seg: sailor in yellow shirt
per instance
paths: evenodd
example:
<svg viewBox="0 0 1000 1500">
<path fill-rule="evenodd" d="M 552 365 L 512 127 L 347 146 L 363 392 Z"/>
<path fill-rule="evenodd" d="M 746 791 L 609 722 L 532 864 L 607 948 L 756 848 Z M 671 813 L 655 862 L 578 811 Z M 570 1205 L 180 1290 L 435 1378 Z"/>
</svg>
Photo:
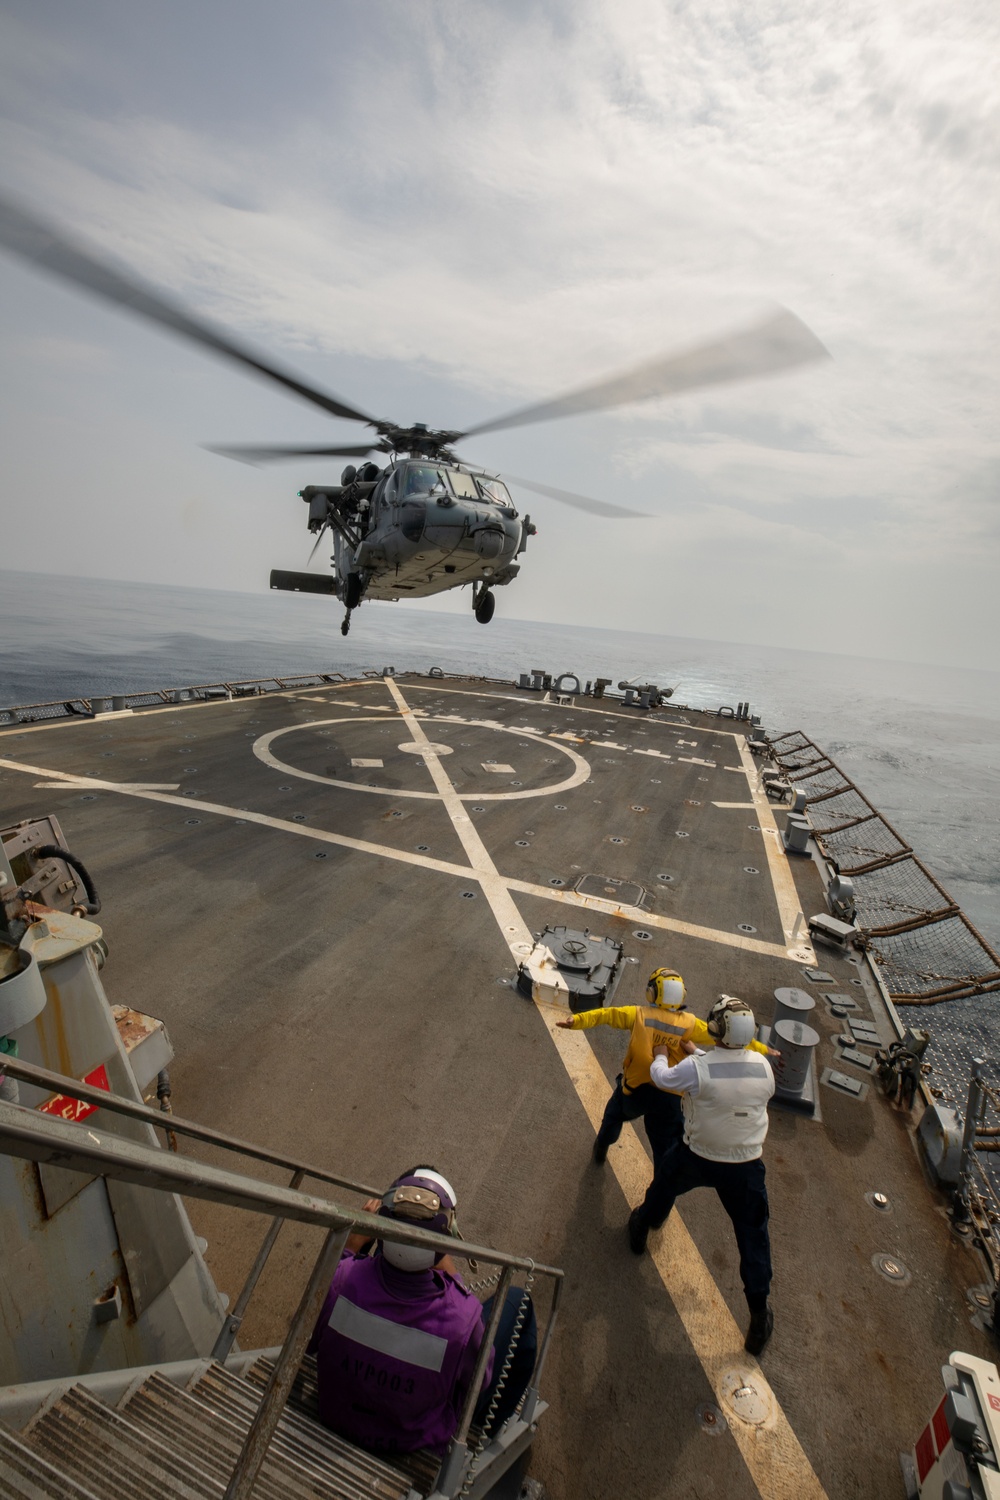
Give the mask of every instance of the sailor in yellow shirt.
<svg viewBox="0 0 1000 1500">
<path fill-rule="evenodd" d="M 586 1029 L 603 1024 L 631 1032 L 630 1043 L 593 1147 L 593 1160 L 598 1164 L 605 1162 L 609 1146 L 619 1139 L 624 1122 L 642 1118 L 653 1155 L 655 1172 L 672 1146 L 682 1139 L 684 1124 L 680 1095 L 657 1088 L 651 1080 L 650 1069 L 656 1047 L 666 1045 L 672 1065 L 686 1056 L 685 1041 L 701 1047 L 714 1047 L 715 1041 L 704 1022 L 685 1009 L 685 986 L 681 975 L 668 968 L 659 968 L 652 973 L 646 986 L 646 1005 L 607 1007 L 581 1012 L 557 1023 L 563 1029 Z M 754 1040 L 750 1050 L 768 1053 L 770 1049 Z"/>
</svg>

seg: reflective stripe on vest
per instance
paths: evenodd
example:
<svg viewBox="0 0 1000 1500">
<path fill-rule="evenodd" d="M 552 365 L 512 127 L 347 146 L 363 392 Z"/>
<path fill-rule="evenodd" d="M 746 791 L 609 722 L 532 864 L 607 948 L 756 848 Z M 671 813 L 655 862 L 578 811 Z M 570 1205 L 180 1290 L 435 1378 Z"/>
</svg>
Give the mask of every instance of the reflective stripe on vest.
<svg viewBox="0 0 1000 1500">
<path fill-rule="evenodd" d="M 767 1078 L 767 1069 L 762 1063 L 754 1061 L 719 1061 L 714 1059 L 707 1064 L 707 1071 L 712 1078 L 746 1078 L 750 1077 Z"/>
<path fill-rule="evenodd" d="M 697 1096 L 684 1095 L 685 1142 L 695 1154 L 712 1161 L 740 1163 L 753 1160 L 760 1156 L 768 1125 L 767 1104 L 774 1091 L 774 1079 L 770 1065 L 765 1058 L 742 1049 L 728 1058 L 711 1055 L 695 1054 L 699 1085 Z"/>
<path fill-rule="evenodd" d="M 448 1349 L 448 1340 L 420 1329 L 401 1325 L 361 1308 L 341 1293 L 336 1301 L 328 1322 L 330 1328 L 356 1343 L 401 1361 L 435 1372 L 440 1372 Z"/>
<path fill-rule="evenodd" d="M 666 1020 L 663 1011 L 655 1009 L 650 1010 L 640 1008 L 644 1026 L 650 1029 L 683 1038 L 687 1035 L 688 1027 L 675 1025 Z"/>
</svg>

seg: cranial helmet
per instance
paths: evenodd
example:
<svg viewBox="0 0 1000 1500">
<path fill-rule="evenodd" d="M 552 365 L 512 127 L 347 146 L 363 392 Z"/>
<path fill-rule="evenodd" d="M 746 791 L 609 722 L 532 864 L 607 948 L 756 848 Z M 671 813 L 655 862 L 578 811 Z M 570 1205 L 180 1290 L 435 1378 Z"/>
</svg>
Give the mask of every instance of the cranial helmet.
<svg viewBox="0 0 1000 1500">
<path fill-rule="evenodd" d="M 681 976 L 669 968 L 659 968 L 651 974 L 647 983 L 647 992 L 651 999 L 652 1003 L 664 1009 L 677 1011 L 683 1008 L 685 1000 L 685 985 Z"/>
<path fill-rule="evenodd" d="M 756 1030 L 755 1018 L 750 1007 L 738 997 L 722 995 L 711 1009 L 707 1023 L 708 1031 L 720 1045 L 732 1048 L 744 1048 L 754 1039 Z"/>
<path fill-rule="evenodd" d="M 424 1229 L 443 1234 L 455 1233 L 456 1193 L 446 1179 L 432 1168 L 419 1166 L 397 1179 L 384 1194 L 379 1212 L 381 1216 L 413 1223 Z M 428 1247 L 382 1241 L 382 1253 L 388 1262 L 399 1270 L 416 1271 L 430 1269 L 440 1257 L 438 1252 Z"/>
</svg>

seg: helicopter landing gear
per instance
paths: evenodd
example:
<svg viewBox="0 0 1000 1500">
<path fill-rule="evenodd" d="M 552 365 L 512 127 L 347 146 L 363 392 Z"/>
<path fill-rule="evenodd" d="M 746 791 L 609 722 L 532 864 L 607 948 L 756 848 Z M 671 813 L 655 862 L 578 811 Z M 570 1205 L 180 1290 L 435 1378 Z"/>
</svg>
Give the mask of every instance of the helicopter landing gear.
<svg viewBox="0 0 1000 1500">
<path fill-rule="evenodd" d="M 484 589 L 474 600 L 474 611 L 476 620 L 482 624 L 488 624 L 493 617 L 495 609 L 495 597 L 488 589 Z"/>
<path fill-rule="evenodd" d="M 361 603 L 363 588 L 363 581 L 360 573 L 348 573 L 345 579 L 344 588 L 344 601 L 349 613 Z"/>
</svg>

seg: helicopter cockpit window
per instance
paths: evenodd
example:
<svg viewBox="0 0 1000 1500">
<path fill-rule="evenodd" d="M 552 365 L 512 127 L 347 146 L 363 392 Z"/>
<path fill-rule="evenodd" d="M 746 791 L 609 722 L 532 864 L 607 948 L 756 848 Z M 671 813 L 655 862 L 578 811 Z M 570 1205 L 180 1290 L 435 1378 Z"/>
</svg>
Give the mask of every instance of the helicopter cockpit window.
<svg viewBox="0 0 1000 1500">
<path fill-rule="evenodd" d="M 497 479 L 481 477 L 479 482 L 485 496 L 499 505 L 512 508 L 513 503 L 506 487 L 503 482 Z"/>
<path fill-rule="evenodd" d="M 435 486 L 442 483 L 442 475 L 437 469 L 426 466 L 412 466 L 407 470 L 403 492 L 403 498 L 420 495 L 425 496 L 432 492 Z"/>
<path fill-rule="evenodd" d="M 377 492 L 375 498 L 383 500 L 387 503 L 392 501 L 396 495 L 398 477 L 398 473 L 394 468 L 385 478 L 381 490 Z"/>
<path fill-rule="evenodd" d="M 460 498 L 480 499 L 480 494 L 473 476 L 464 472 L 455 470 L 449 470 L 448 475 L 453 493 Z"/>
</svg>

